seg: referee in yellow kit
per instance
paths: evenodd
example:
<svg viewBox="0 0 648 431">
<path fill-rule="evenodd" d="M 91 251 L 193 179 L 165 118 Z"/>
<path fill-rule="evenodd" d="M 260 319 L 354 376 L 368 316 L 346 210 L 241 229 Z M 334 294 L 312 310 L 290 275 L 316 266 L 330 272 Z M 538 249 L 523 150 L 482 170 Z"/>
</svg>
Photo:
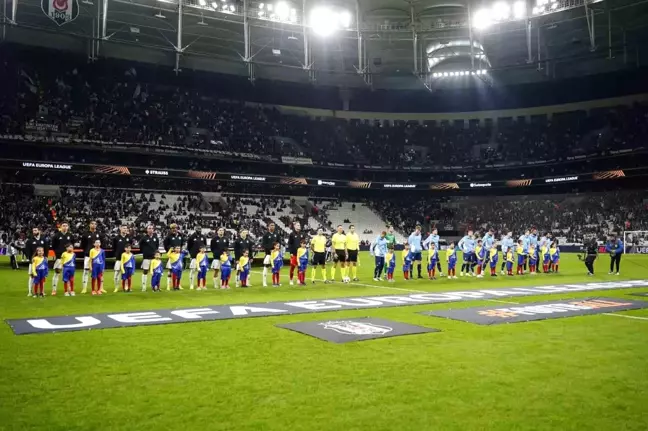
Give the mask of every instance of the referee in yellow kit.
<svg viewBox="0 0 648 431">
<path fill-rule="evenodd" d="M 347 282 L 352 274 L 353 281 L 360 281 L 357 277 L 357 268 L 358 258 L 360 239 L 358 235 L 355 231 L 355 226 L 350 224 L 349 228 L 349 232 L 346 236 L 347 264 Z"/>
<path fill-rule="evenodd" d="M 315 283 L 315 275 L 317 266 L 320 266 L 324 283 L 328 284 L 325 267 L 326 261 L 326 245 L 327 239 L 323 234 L 323 230 L 321 227 L 317 232 L 317 234 L 311 240 L 311 248 L 313 253 L 312 260 L 312 264 L 311 279 L 312 283 Z"/>
<path fill-rule="evenodd" d="M 332 281 L 335 281 L 335 275 L 338 264 L 339 263 L 341 267 L 342 280 L 345 284 L 349 281 L 346 272 L 347 250 L 347 238 L 344 232 L 342 225 L 337 225 L 337 231 L 331 238 L 334 255 L 333 254 L 334 262 L 331 271 L 331 277 Z"/>
</svg>

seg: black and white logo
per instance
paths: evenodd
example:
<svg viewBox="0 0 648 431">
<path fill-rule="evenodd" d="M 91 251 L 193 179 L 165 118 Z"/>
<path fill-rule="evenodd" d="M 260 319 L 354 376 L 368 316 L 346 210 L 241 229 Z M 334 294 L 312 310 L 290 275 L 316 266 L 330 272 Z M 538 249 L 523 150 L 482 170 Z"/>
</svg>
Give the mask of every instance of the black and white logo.
<svg viewBox="0 0 648 431">
<path fill-rule="evenodd" d="M 470 187 L 473 188 L 481 188 L 490 187 L 493 185 L 490 183 L 470 183 Z"/>
<path fill-rule="evenodd" d="M 41 7 L 43 12 L 51 19 L 60 26 L 76 19 L 79 14 L 79 7 L 78 0 L 41 0 Z"/>
<path fill-rule="evenodd" d="M 391 332 L 394 328 L 374 324 L 350 320 L 341 320 L 337 321 L 329 321 L 318 324 L 325 328 L 341 334 L 354 335 L 362 335 L 385 334 Z"/>
<path fill-rule="evenodd" d="M 335 186 L 336 184 L 336 183 L 332 181 L 318 180 L 317 183 L 318 185 L 323 186 L 321 185 L 328 186 Z"/>
<path fill-rule="evenodd" d="M 150 170 L 148 169 L 144 172 L 148 175 L 169 176 L 169 172 L 168 171 L 160 170 Z"/>
<path fill-rule="evenodd" d="M 374 339 L 432 332 L 439 332 L 439 330 L 435 329 L 382 319 L 365 317 L 340 320 L 319 321 L 311 322 L 301 322 L 276 325 L 279 327 L 297 332 L 327 341 L 335 343 L 342 343 Z"/>
</svg>

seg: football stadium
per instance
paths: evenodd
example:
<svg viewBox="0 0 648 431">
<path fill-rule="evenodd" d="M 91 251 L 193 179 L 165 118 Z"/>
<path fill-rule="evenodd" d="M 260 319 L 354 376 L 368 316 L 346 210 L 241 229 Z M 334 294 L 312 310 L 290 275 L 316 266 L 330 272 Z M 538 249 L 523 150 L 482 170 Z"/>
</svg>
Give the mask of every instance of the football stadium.
<svg viewBox="0 0 648 431">
<path fill-rule="evenodd" d="M 266 430 L 270 431 L 433 430 L 648 430 L 648 1 L 630 0 L 0 0 L 0 430 Z"/>
</svg>

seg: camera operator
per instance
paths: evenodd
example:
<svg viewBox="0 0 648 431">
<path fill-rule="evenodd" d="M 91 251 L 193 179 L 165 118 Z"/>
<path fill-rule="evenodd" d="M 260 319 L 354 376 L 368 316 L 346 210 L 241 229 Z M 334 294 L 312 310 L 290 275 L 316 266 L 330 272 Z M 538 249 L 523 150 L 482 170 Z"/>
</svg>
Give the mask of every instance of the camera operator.
<svg viewBox="0 0 648 431">
<path fill-rule="evenodd" d="M 610 268 L 609 275 L 613 274 L 613 269 L 616 264 L 616 275 L 619 275 L 620 263 L 624 248 L 624 245 L 622 240 L 615 237 L 616 236 L 611 236 L 606 245 L 605 250 L 609 253 L 610 257 Z"/>
<path fill-rule="evenodd" d="M 592 239 L 589 243 L 585 244 L 584 248 L 585 254 L 584 263 L 588 270 L 588 276 L 594 276 L 594 261 L 596 260 L 598 253 L 598 246 L 596 240 Z"/>
</svg>

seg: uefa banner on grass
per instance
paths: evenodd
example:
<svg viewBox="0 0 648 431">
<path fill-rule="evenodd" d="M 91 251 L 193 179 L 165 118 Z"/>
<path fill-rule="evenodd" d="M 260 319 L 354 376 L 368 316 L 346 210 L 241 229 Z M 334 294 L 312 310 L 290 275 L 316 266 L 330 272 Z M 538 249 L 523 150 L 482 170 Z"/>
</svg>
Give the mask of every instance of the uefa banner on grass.
<svg viewBox="0 0 648 431">
<path fill-rule="evenodd" d="M 483 300 L 512 297 L 595 291 L 644 287 L 648 286 L 648 280 L 627 280 L 610 282 L 519 287 L 496 289 L 420 293 L 397 295 L 364 296 L 295 301 L 279 301 L 263 303 L 203 306 L 198 308 L 147 310 L 129 312 L 84 314 L 69 316 L 38 317 L 6 320 L 16 335 L 141 326 L 260 317 L 365 309 L 458 302 L 474 300 Z M 59 297 L 48 299 L 53 301 L 68 300 Z"/>
<path fill-rule="evenodd" d="M 432 311 L 422 312 L 421 314 L 438 317 L 443 317 L 483 325 L 489 325 L 507 323 L 513 323 L 598 314 L 621 311 L 648 308 L 648 301 L 627 300 L 618 298 L 590 298 L 574 300 L 558 300 L 521 304 L 517 306 L 501 307 L 481 307 Z"/>
</svg>

